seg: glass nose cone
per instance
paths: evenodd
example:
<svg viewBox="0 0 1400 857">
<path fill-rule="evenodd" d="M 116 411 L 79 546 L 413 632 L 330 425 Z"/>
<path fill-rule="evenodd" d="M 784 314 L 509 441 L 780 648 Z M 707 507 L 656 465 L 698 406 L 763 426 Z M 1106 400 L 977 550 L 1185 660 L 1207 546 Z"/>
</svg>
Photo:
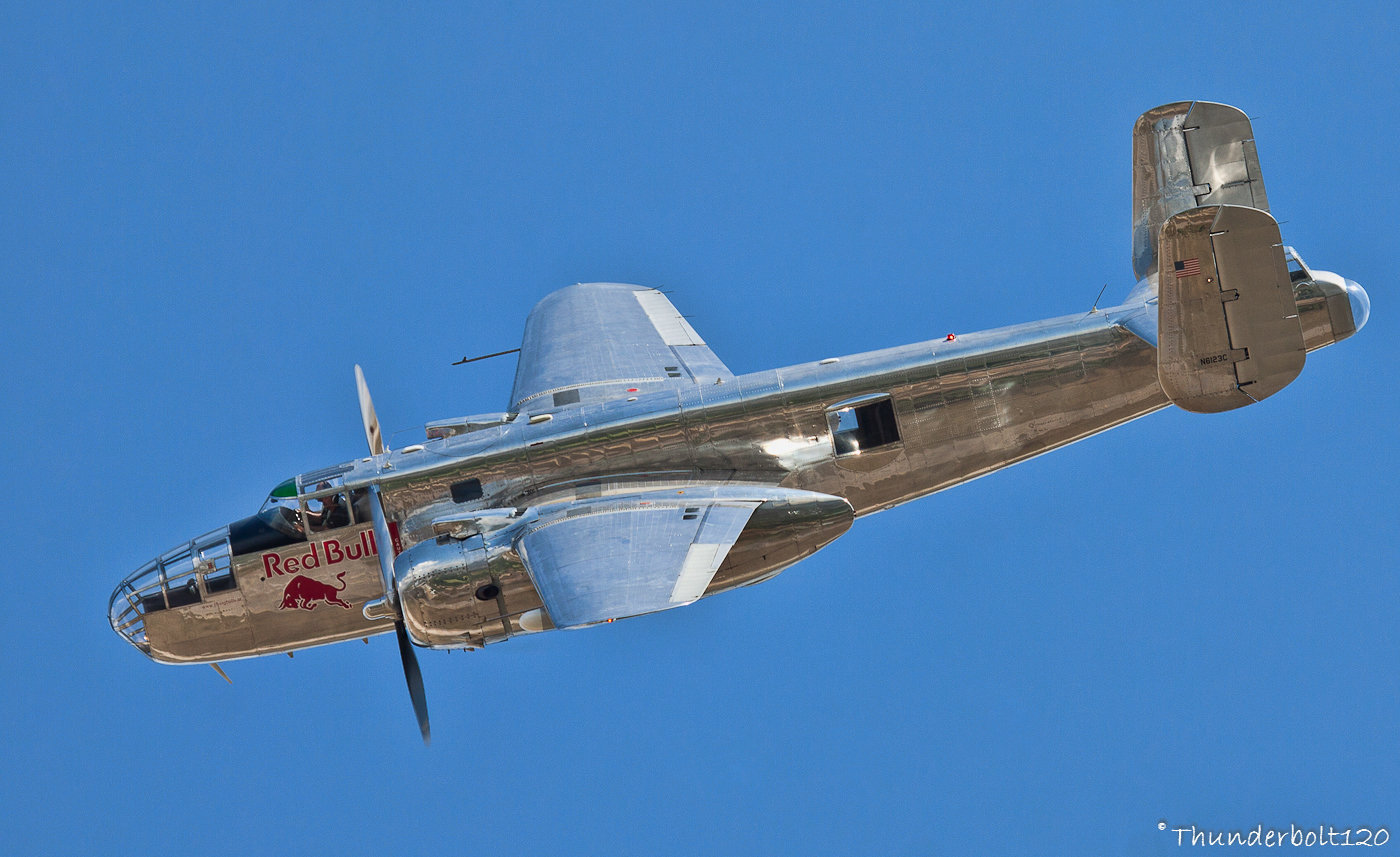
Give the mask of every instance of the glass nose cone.
<svg viewBox="0 0 1400 857">
<path fill-rule="evenodd" d="M 228 527 L 223 527 L 176 547 L 148 563 L 126 578 L 114 591 L 109 602 L 109 620 L 114 630 L 146 655 L 152 655 L 152 642 L 147 633 L 147 620 L 152 614 L 162 611 L 175 611 L 198 604 L 209 596 L 236 588 L 232 567 Z"/>
<path fill-rule="evenodd" d="M 1347 293 L 1353 316 L 1355 328 L 1359 332 L 1368 321 L 1370 312 L 1370 300 L 1366 291 L 1355 281 L 1348 279 L 1344 279 L 1344 287 Z"/>
</svg>

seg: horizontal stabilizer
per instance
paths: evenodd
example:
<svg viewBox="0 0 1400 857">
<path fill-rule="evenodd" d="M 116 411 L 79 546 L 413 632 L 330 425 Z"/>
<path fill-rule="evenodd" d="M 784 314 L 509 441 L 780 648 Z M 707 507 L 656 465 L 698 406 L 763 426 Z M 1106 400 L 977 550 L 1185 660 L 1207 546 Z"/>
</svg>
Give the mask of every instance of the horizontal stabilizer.
<svg viewBox="0 0 1400 857">
<path fill-rule="evenodd" d="M 1300 374 L 1306 355 L 1296 304 L 1276 221 L 1267 213 L 1254 208 L 1220 205 L 1199 207 L 1172 216 L 1162 228 L 1159 240 L 1158 375 L 1162 388 L 1173 403 L 1192 412 L 1218 412 L 1241 407 L 1276 393 Z"/>
</svg>

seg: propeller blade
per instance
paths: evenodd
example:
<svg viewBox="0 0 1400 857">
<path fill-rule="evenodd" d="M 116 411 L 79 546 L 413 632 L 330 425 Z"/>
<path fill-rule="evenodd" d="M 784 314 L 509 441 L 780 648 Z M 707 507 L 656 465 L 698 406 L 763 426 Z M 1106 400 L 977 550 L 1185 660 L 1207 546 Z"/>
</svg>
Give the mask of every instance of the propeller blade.
<svg viewBox="0 0 1400 857">
<path fill-rule="evenodd" d="M 412 643 L 409 639 L 404 623 L 396 620 L 395 627 L 404 673 L 414 710 L 425 746 L 430 745 L 430 728 L 425 691 L 421 672 Z"/>
<path fill-rule="evenodd" d="M 385 597 L 401 621 L 402 615 L 399 605 L 394 566 L 394 556 L 393 543 L 382 504 L 379 484 L 370 484 L 369 489 L 369 503 L 373 525 L 373 529 L 382 579 L 385 589 Z"/>
<path fill-rule="evenodd" d="M 395 630 L 405 677 L 417 721 L 425 746 L 430 744 L 430 728 L 424 684 L 415 652 L 404 623 L 402 609 L 399 603 L 394 565 L 393 543 L 382 504 L 379 485 L 375 483 L 369 486 L 371 516 L 387 604 L 392 606 L 395 616 Z M 358 398 L 367 440 L 371 454 L 378 455 L 386 451 L 380 427 L 361 367 L 357 363 L 355 370 Z"/>
<path fill-rule="evenodd" d="M 382 433 L 361 367 L 356 363 L 355 371 L 358 397 L 362 419 L 371 455 L 379 455 L 386 451 Z"/>
</svg>

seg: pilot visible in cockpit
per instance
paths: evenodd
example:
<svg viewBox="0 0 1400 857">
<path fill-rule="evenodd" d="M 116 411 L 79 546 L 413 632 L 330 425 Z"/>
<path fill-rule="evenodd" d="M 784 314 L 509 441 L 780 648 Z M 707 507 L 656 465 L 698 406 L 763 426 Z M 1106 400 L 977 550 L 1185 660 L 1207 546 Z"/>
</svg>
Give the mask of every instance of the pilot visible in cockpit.
<svg viewBox="0 0 1400 857">
<path fill-rule="evenodd" d="M 350 513 L 343 494 L 332 494 L 319 498 L 320 510 L 311 509 L 309 503 L 307 511 L 308 522 L 313 530 L 320 531 L 339 528 L 350 524 Z M 331 486 L 327 483 L 323 483 L 317 487 L 318 491 Z"/>
</svg>

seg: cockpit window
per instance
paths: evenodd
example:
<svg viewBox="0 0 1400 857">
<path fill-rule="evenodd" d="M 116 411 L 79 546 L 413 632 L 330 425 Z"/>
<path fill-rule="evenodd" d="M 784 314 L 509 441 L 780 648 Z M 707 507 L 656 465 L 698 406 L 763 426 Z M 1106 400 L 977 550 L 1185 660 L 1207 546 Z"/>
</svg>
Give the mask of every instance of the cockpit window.
<svg viewBox="0 0 1400 857">
<path fill-rule="evenodd" d="M 275 487 L 259 511 L 257 517 L 271 528 L 296 540 L 304 539 L 305 535 L 300 513 L 300 505 L 297 499 L 297 491 L 295 481 L 290 479 Z"/>
<path fill-rule="evenodd" d="M 273 489 L 257 514 L 233 523 L 230 527 L 231 550 L 234 555 L 239 555 L 268 550 L 305 540 L 305 532 L 294 480 L 287 480 Z"/>
<path fill-rule="evenodd" d="M 274 499 L 280 499 L 295 498 L 297 494 L 296 482 L 295 479 L 288 479 L 275 487 L 269 495 L 269 503 Z"/>
<path fill-rule="evenodd" d="M 314 535 L 370 520 L 365 502 L 365 489 L 346 490 L 342 473 L 321 472 L 283 481 L 272 490 L 256 515 L 230 525 L 232 553 L 238 555 L 269 550 L 306 540 L 308 532 Z M 213 585 L 234 585 L 220 582 Z"/>
<path fill-rule="evenodd" d="M 370 499 L 368 490 L 363 487 L 350 491 L 350 498 L 356 523 L 364 523 L 372 520 L 372 512 L 370 506 Z"/>
</svg>

